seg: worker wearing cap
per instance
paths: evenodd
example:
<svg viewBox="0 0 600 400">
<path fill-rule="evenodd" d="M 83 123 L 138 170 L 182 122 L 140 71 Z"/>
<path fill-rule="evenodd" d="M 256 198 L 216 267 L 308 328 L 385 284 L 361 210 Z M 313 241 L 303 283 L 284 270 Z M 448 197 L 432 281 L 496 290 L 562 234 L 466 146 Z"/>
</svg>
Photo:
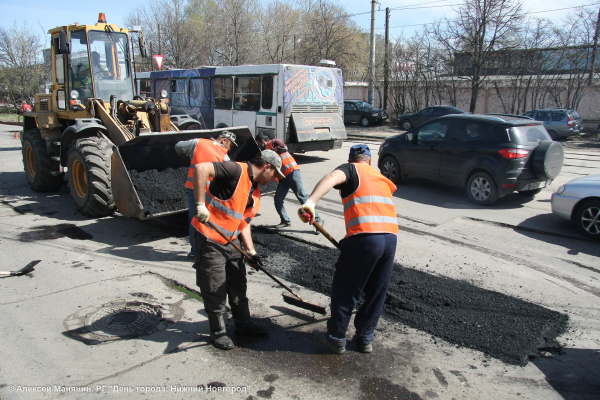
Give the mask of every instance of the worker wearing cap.
<svg viewBox="0 0 600 400">
<path fill-rule="evenodd" d="M 224 131 L 215 139 L 194 139 L 179 142 L 175 145 L 175 149 L 180 156 L 187 156 L 191 158 L 191 162 L 189 167 L 185 186 L 188 190 L 188 204 L 189 240 L 191 249 L 187 256 L 195 259 L 195 253 L 193 237 L 193 231 L 192 220 L 195 214 L 195 203 L 193 189 L 193 183 L 194 165 L 204 162 L 220 162 L 229 160 L 227 153 L 233 146 L 237 147 L 235 134 L 228 131 Z"/>
<path fill-rule="evenodd" d="M 263 133 L 256 135 L 256 141 L 259 147 L 263 150 L 273 150 L 282 158 L 282 171 L 286 179 L 279 182 L 274 197 L 275 208 L 280 217 L 280 223 L 276 228 L 283 228 L 291 226 L 291 221 L 287 213 L 284 205 L 284 201 L 290 189 L 291 189 L 301 204 L 303 204 L 307 201 L 308 197 L 302 182 L 300 168 L 293 157 L 288 151 L 287 147 L 281 140 L 277 139 L 270 140 L 268 136 Z M 323 226 L 323 219 L 316 213 L 316 221 Z"/>
<path fill-rule="evenodd" d="M 320 180 L 308 199 L 298 211 L 301 220 L 313 224 L 315 217 L 315 206 L 319 199 L 334 188 L 339 190 L 344 208 L 346 235 L 340 243 L 341 253 L 336 263 L 331 292 L 331 317 L 327 321 L 327 332 L 313 331 L 314 340 L 335 353 L 344 353 L 346 343 L 346 332 L 355 306 L 363 293 L 364 302 L 357 311 L 354 323 L 356 330 L 354 339 L 360 352 L 371 352 L 375 329 L 382 311 L 391 275 L 396 248 L 398 227 L 396 211 L 392 201 L 392 194 L 397 188 L 391 181 L 371 167 L 371 154 L 367 144 L 354 145 L 350 150 L 349 163 L 340 166 Z"/>
<path fill-rule="evenodd" d="M 214 224 L 238 246 L 241 242 L 253 261 L 251 265 L 260 264 L 261 260 L 254 248 L 249 223 L 259 210 L 261 198 L 259 184 L 265 185 L 276 177 L 283 178 L 281 159 L 272 151 L 267 150 L 262 152 L 249 162 L 241 163 L 230 161 L 201 163 L 194 166 L 193 182 L 196 214 L 193 220 L 195 249 L 203 254 L 202 258 L 196 257 L 195 267 L 197 284 L 200 288 L 209 322 L 211 339 L 215 347 L 226 350 L 234 348 L 232 340 L 227 336 L 223 316 L 226 311 L 226 301 L 228 297 L 237 334 L 263 335 L 269 333 L 265 326 L 256 322 L 251 319 L 246 293 L 247 285 L 245 264 L 241 254 L 220 235 L 204 222 L 210 221 Z M 213 179 L 207 188 L 206 182 Z"/>
</svg>

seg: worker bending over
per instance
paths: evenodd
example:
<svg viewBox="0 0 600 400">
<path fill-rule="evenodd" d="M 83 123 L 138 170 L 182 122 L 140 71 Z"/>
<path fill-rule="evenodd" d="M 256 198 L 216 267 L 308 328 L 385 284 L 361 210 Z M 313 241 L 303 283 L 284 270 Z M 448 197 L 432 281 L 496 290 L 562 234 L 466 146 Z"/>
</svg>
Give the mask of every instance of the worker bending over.
<svg viewBox="0 0 600 400">
<path fill-rule="evenodd" d="M 276 177 L 285 178 L 281 171 L 281 160 L 277 154 L 268 150 L 262 152 L 249 162 L 241 163 L 231 161 L 196 164 L 194 168 L 193 184 L 196 215 L 192 222 L 194 229 L 194 243 L 197 254 L 195 264 L 197 284 L 200 288 L 211 331 L 210 336 L 215 347 L 226 350 L 234 348 L 232 340 L 227 335 L 223 316 L 226 311 L 225 304 L 228 296 L 237 334 L 263 335 L 268 333 L 267 328 L 251 319 L 246 293 L 247 289 L 246 268 L 241 254 L 213 229 L 204 223 L 210 219 L 222 232 L 238 245 L 242 243 L 253 261 L 253 266 L 261 262 L 259 255 L 255 252 L 250 229 L 250 222 L 259 210 L 261 197 L 258 184 L 265 185 Z M 206 181 L 213 179 L 207 189 Z"/>
<path fill-rule="evenodd" d="M 291 226 L 291 221 L 287 214 L 284 204 L 284 201 L 290 189 L 291 189 L 301 204 L 303 204 L 307 201 L 308 197 L 302 182 L 300 168 L 293 157 L 288 151 L 287 147 L 281 140 L 277 139 L 269 140 L 269 137 L 263 133 L 256 135 L 256 142 L 261 150 L 273 150 L 282 158 L 282 171 L 286 178 L 285 180 L 279 182 L 274 197 L 275 208 L 280 217 L 280 223 L 276 228 L 283 228 Z M 317 213 L 316 220 L 322 226 L 324 221 Z"/>
<path fill-rule="evenodd" d="M 364 302 L 357 311 L 354 323 L 356 330 L 354 338 L 360 352 L 368 353 L 372 351 L 372 342 L 375 336 L 375 329 L 382 311 L 391 275 L 396 248 L 398 227 L 396 211 L 392 201 L 392 194 L 397 188 L 391 181 L 371 167 L 371 154 L 367 144 L 354 145 L 350 150 L 349 163 L 340 166 L 320 180 L 308 199 L 297 212 L 303 222 L 313 223 L 315 219 L 315 206 L 319 199 L 334 188 L 339 190 L 344 208 L 346 235 L 340 243 L 341 253 L 336 263 L 331 292 L 331 317 L 327 321 L 327 332 L 313 331 L 313 339 L 335 353 L 344 353 L 346 344 L 346 333 L 354 308 L 364 292 Z"/>
<path fill-rule="evenodd" d="M 220 162 L 229 160 L 227 153 L 233 146 L 237 147 L 235 134 L 228 131 L 224 131 L 215 139 L 211 138 L 207 139 L 194 139 L 178 142 L 175 146 L 176 152 L 181 156 L 191 157 L 191 161 L 185 185 L 188 193 L 188 204 L 189 240 L 191 249 L 187 256 L 195 259 L 195 253 L 193 237 L 193 231 L 192 220 L 195 214 L 195 202 L 193 190 L 193 183 L 194 169 L 195 165 L 205 162 Z"/>
</svg>

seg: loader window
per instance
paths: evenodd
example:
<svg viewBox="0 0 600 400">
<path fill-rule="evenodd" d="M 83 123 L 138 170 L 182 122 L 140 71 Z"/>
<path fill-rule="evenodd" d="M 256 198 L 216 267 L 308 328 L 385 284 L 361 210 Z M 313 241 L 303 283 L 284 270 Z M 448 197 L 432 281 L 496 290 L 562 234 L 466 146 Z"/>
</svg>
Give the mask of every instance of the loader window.
<svg viewBox="0 0 600 400">
<path fill-rule="evenodd" d="M 78 98 L 84 106 L 87 104 L 87 99 L 93 96 L 92 79 L 86 34 L 84 30 L 71 32 L 71 54 L 68 55 L 68 68 L 69 90 L 76 90 L 78 93 Z"/>
<path fill-rule="evenodd" d="M 95 97 L 108 101 L 113 94 L 117 100 L 122 100 L 126 101 L 133 99 L 133 82 L 130 69 L 130 57 L 128 39 L 126 34 L 116 32 L 100 31 L 89 31 L 88 36 L 92 78 L 95 95 Z"/>
<path fill-rule="evenodd" d="M 233 79 L 230 77 L 215 77 L 215 109 L 231 109 L 231 106 L 233 94 Z"/>
<path fill-rule="evenodd" d="M 260 77 L 251 77 L 243 78 L 237 77 L 235 90 L 234 107 L 236 110 L 249 111 L 258 111 L 260 107 Z"/>
</svg>

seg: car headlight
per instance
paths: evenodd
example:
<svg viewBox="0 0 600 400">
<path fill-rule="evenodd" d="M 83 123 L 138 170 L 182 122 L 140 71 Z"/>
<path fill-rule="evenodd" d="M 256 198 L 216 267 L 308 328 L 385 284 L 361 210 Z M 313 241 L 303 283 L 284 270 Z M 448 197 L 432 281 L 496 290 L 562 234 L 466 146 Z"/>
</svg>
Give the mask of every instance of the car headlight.
<svg viewBox="0 0 600 400">
<path fill-rule="evenodd" d="M 162 98 L 166 98 L 168 95 L 168 94 L 167 90 L 162 90 L 161 92 L 161 96 Z"/>
<path fill-rule="evenodd" d="M 565 186 L 563 185 L 562 185 L 557 189 L 556 193 L 558 194 L 562 194 L 565 190 Z"/>
</svg>

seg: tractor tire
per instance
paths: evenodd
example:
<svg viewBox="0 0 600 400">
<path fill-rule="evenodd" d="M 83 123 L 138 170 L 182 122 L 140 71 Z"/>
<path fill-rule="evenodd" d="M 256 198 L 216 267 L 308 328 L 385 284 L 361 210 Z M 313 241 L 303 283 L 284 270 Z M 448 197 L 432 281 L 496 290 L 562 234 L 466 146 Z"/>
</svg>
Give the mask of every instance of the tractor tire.
<svg viewBox="0 0 600 400">
<path fill-rule="evenodd" d="M 111 186 L 111 168 L 112 146 L 108 140 L 96 137 L 77 139 L 69 148 L 67 163 L 70 192 L 74 202 L 79 211 L 90 217 L 104 217 L 112 214 L 116 208 Z"/>
<path fill-rule="evenodd" d="M 63 184 L 63 178 L 64 174 L 54 175 L 51 172 L 55 170 L 53 161 L 47 151 L 45 141 L 41 136 L 39 129 L 29 129 L 23 134 L 22 151 L 23 161 L 26 178 L 33 191 L 40 192 L 45 192 L 58 190 Z"/>
</svg>

